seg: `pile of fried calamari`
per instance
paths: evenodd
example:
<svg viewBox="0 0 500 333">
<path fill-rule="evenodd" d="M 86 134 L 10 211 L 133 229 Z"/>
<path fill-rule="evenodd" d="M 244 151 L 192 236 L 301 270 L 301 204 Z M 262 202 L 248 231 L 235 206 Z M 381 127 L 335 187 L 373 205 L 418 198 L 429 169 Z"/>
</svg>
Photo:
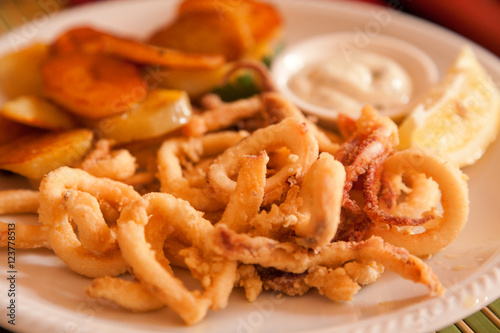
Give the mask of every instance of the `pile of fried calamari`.
<svg viewBox="0 0 500 333">
<path fill-rule="evenodd" d="M 468 219 L 468 190 L 464 174 L 453 164 L 420 150 L 397 151 L 398 125 L 367 106 L 357 121 L 341 115 L 338 121 L 339 134 L 321 128 L 275 91 L 266 71 L 260 63 L 234 60 L 255 52 L 243 47 L 240 53 L 209 54 L 210 48 L 199 54 L 165 48 L 114 36 L 85 26 L 64 32 L 50 47 L 39 45 L 29 49 L 31 60 L 17 63 L 7 81 L 10 100 L 0 111 L 0 168 L 28 177 L 36 190 L 0 190 L 0 214 L 37 213 L 38 224 L 15 223 L 15 245 L 17 249 L 49 248 L 72 270 L 94 280 L 87 290 L 88 297 L 108 299 L 136 313 L 169 307 L 187 324 L 194 324 L 205 318 L 209 309 L 215 311 L 225 308 L 233 288 L 243 287 L 248 300 L 253 302 L 264 289 L 288 295 L 302 295 L 313 289 L 335 301 L 350 301 L 362 286 L 375 282 L 387 268 L 412 281 L 426 285 L 433 296 L 444 290 L 429 266 L 419 258 L 438 252 L 455 239 Z M 192 87 L 202 81 L 218 80 L 244 68 L 255 74 L 263 93 L 225 103 L 216 95 L 158 86 L 150 66 L 169 68 L 168 77 Z M 157 35 L 158 40 L 183 41 L 194 36 L 187 28 L 204 17 L 212 2 L 185 1 L 183 8 L 193 16 L 180 15 L 175 24 Z M 201 290 L 189 290 L 175 274 L 174 266 L 189 270 L 201 284 Z M 252 1 L 243 1 L 245 14 L 266 12 L 278 28 L 280 22 L 270 6 L 258 4 L 259 11 L 249 10 Z M 9 246 L 9 224 L 0 223 L 0 246 Z M 267 21 L 255 26 L 255 46 L 264 43 L 256 38 L 269 29 Z M 241 20 L 219 20 L 219 12 L 209 15 L 211 22 L 229 22 L 238 27 Z M 12 77 L 32 79 L 18 90 Z M 35 53 L 41 67 L 30 68 Z M 242 30 L 223 28 L 224 35 Z M 178 39 L 170 36 L 180 29 L 182 33 Z M 240 35 L 237 41 L 248 41 L 247 35 Z M 202 8 L 192 7 L 194 3 L 208 4 Z M 16 131 L 15 139 L 6 135 Z M 206 34 L 197 35 L 201 41 Z"/>
<path fill-rule="evenodd" d="M 254 301 L 263 290 L 274 290 L 289 295 L 301 295 L 313 288 L 334 301 L 351 300 L 362 286 L 375 282 L 387 268 L 410 280 L 427 286 L 431 294 L 440 294 L 443 288 L 429 266 L 419 258 L 439 251 L 455 238 L 467 220 L 468 194 L 464 175 L 454 165 L 421 151 L 395 151 L 398 140 L 397 126 L 388 118 L 380 116 L 373 108 L 366 107 L 357 121 L 344 117 L 339 118 L 340 135 L 325 131 L 303 116 L 301 112 L 275 92 L 266 92 L 230 103 L 223 102 L 214 95 L 206 95 L 200 102 L 200 109 L 176 135 L 144 147 L 115 148 L 106 140 L 100 140 L 76 168 L 61 167 L 49 173 L 41 180 L 39 191 L 13 190 L 0 192 L 0 212 L 4 214 L 38 212 L 39 225 L 16 224 L 17 248 L 50 248 L 73 271 L 94 279 L 86 291 L 90 297 L 108 299 L 134 312 L 149 311 L 168 306 L 188 324 L 200 322 L 210 309 L 216 311 L 225 308 L 233 288 L 243 287 L 249 301 Z M 174 274 L 171 266 L 185 267 L 201 282 L 202 290 L 189 290 Z M 151 167 L 141 170 L 137 168 L 137 158 L 146 159 Z M 6 246 L 6 224 L 0 241 Z"/>
</svg>

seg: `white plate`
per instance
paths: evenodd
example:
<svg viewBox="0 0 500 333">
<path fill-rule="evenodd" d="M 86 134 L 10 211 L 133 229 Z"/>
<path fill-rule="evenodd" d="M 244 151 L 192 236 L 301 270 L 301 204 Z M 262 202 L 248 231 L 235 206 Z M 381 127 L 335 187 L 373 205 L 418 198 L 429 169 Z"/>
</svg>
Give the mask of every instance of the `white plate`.
<svg viewBox="0 0 500 333">
<path fill-rule="evenodd" d="M 474 312 L 500 296 L 500 208 L 497 191 L 500 187 L 498 168 L 500 164 L 500 142 L 497 141 L 476 165 L 465 170 L 470 177 L 471 215 L 466 228 L 452 245 L 428 261 L 448 290 L 442 298 L 429 298 L 425 287 L 409 282 L 390 272 L 385 273 L 380 281 L 361 290 L 351 303 L 334 303 L 313 293 L 303 297 L 285 297 L 279 300 L 268 294 L 262 296 L 254 303 L 246 302 L 241 291 L 235 291 L 231 297 L 229 307 L 221 312 L 210 312 L 203 322 L 193 327 L 184 327 L 179 318 L 167 309 L 145 314 L 133 314 L 106 303 L 88 300 L 83 291 L 91 281 L 72 272 L 56 257 L 48 251 L 17 251 L 16 303 L 17 307 L 16 327 L 8 325 L 6 314 L 8 284 L 5 277 L 7 270 L 7 254 L 3 248 L 0 252 L 0 309 L 0 325 L 20 332 L 179 332 L 183 333 L 230 332 L 413 332 L 426 332 L 442 328 Z M 277 2 L 286 20 L 289 45 L 310 36 L 343 30 L 359 31 L 360 37 L 381 33 L 403 39 L 426 51 L 436 62 L 442 75 L 466 40 L 441 28 L 381 7 L 355 3 L 296 1 Z M 69 26 L 85 23 L 93 23 L 103 28 L 143 37 L 171 18 L 175 12 L 175 3 L 155 0 L 108 2 L 80 7 L 52 17 L 48 20 L 41 19 L 0 38 L 0 53 L 5 53 L 36 38 L 49 39 Z M 500 82 L 500 64 L 499 59 L 473 44 L 475 51 L 496 82 Z M 3 178 L 0 183 L 3 188 L 15 185 L 17 181 Z"/>
</svg>

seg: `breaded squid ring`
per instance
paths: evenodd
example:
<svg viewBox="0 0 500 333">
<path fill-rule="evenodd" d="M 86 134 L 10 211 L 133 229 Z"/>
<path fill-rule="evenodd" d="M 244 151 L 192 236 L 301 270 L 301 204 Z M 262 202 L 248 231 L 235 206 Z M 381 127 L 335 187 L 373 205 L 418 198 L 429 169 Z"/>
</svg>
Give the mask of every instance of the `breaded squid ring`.
<svg viewBox="0 0 500 333">
<path fill-rule="evenodd" d="M 438 184 L 431 179 L 427 178 L 424 174 L 408 171 L 405 175 L 403 183 L 403 174 L 383 181 L 391 189 L 387 190 L 391 192 L 395 191 L 399 193 L 389 193 L 394 198 L 389 198 L 388 202 L 384 202 L 384 198 L 380 197 L 379 203 L 381 204 L 381 208 L 389 214 L 396 216 L 405 216 L 415 218 L 422 216 L 423 213 L 432 211 L 432 208 L 436 207 L 441 195 Z M 405 195 L 405 199 L 401 202 L 397 202 L 400 196 L 402 191 Z"/>
<path fill-rule="evenodd" d="M 15 189 L 17 190 L 6 190 L 0 191 L 0 215 L 30 213 L 36 213 L 39 206 L 39 191 L 29 190 Z M 50 248 L 48 241 L 48 227 L 41 225 L 29 225 L 16 221 L 14 230 L 15 234 L 15 244 L 17 249 L 30 249 L 42 247 Z M 7 247 L 9 232 L 13 228 L 9 228 L 9 223 L 0 222 L 0 247 Z"/>
<path fill-rule="evenodd" d="M 264 150 L 268 153 L 284 146 L 288 147 L 291 153 L 287 164 L 266 180 L 264 205 L 279 199 L 289 186 L 288 180 L 292 177 L 296 177 L 299 182 L 310 166 L 318 157 L 318 143 L 305 124 L 293 118 L 287 118 L 279 123 L 255 131 L 251 135 L 225 151 L 215 159 L 209 167 L 207 178 L 211 189 L 215 192 L 217 200 L 227 203 L 236 186 L 235 176 L 241 168 L 241 156 L 246 155 L 255 155 Z"/>
<path fill-rule="evenodd" d="M 39 191 L 30 190 L 16 189 L 14 190 L 6 190 L 0 191 L 0 215 L 9 214 L 34 213 L 36 212 L 39 206 Z"/>
<path fill-rule="evenodd" d="M 15 234 L 15 245 L 16 249 L 31 249 L 43 247 L 50 248 L 48 240 L 48 227 L 41 225 L 28 225 L 20 222 L 16 222 L 14 230 Z M 8 227 L 10 223 L 0 222 L 0 247 L 8 247 L 9 238 L 9 231 L 13 229 Z"/>
<path fill-rule="evenodd" d="M 170 194 L 187 201 L 196 209 L 204 212 L 215 211 L 223 209 L 224 205 L 207 195 L 206 187 L 199 188 L 191 186 L 188 179 L 184 176 L 180 156 L 187 155 L 196 162 L 201 156 L 213 156 L 218 154 L 239 141 L 248 134 L 245 132 L 221 132 L 219 133 L 209 134 L 199 138 L 178 138 L 166 140 L 159 149 L 157 154 L 158 174 L 161 184 L 161 191 Z"/>
<path fill-rule="evenodd" d="M 386 241 L 396 246 L 404 247 L 411 253 L 417 256 L 424 256 L 437 253 L 451 243 L 456 238 L 467 222 L 469 210 L 469 204 L 468 189 L 465 176 L 458 167 L 447 161 L 418 149 L 413 149 L 398 152 L 388 158 L 383 165 L 383 177 L 396 177 L 408 171 L 422 173 L 431 178 L 438 184 L 441 192 L 441 202 L 443 213 L 441 217 L 437 217 L 421 226 L 427 229 L 421 233 L 415 234 L 403 233 L 394 228 L 372 227 L 370 233 L 381 237 Z"/>
<path fill-rule="evenodd" d="M 200 114 L 194 115 L 190 118 L 188 122 L 182 129 L 182 133 L 186 136 L 200 136 L 208 132 L 212 132 L 230 127 L 240 120 L 254 116 L 263 110 L 261 96 L 254 96 L 249 98 L 238 100 L 234 102 L 226 103 L 222 102 L 214 108 L 204 111 Z"/>
<path fill-rule="evenodd" d="M 133 200 L 140 197 L 138 193 L 134 191 L 132 187 L 119 182 L 104 178 L 97 178 L 79 169 L 74 169 L 67 167 L 61 167 L 49 173 L 42 181 L 40 187 L 40 198 L 39 219 L 41 223 L 49 228 L 49 244 L 58 257 L 67 264 L 70 269 L 82 275 L 90 277 L 113 276 L 121 274 L 126 271 L 129 267 L 123 258 L 118 248 L 114 247 L 110 250 L 102 253 L 85 248 L 75 234 L 65 202 L 67 195 L 73 191 L 87 192 L 99 201 L 106 202 L 119 212 Z M 88 208 L 94 214 L 100 214 Z"/>
<path fill-rule="evenodd" d="M 299 213 L 303 216 L 307 216 L 307 219 L 299 219 L 299 222 L 293 227 L 297 236 L 296 242 L 301 245 L 308 248 L 316 248 L 330 243 L 336 234 L 340 220 L 340 213 L 343 194 L 343 189 L 346 175 L 345 170 L 342 164 L 334 159 L 333 156 L 327 153 L 322 153 L 317 161 L 313 163 L 307 172 L 300 187 L 299 196 L 303 202 L 299 209 Z"/>
<path fill-rule="evenodd" d="M 202 218 L 202 214 L 190 206 L 188 202 L 166 193 L 150 193 L 136 200 L 124 209 L 118 221 L 118 241 L 124 257 L 131 266 L 136 277 L 144 283 L 150 286 L 155 295 L 175 312 L 188 324 L 195 324 L 204 318 L 209 308 L 218 309 L 226 305 L 236 277 L 236 262 L 219 257 L 214 255 L 207 240 L 213 232 L 214 228 L 210 222 Z M 158 225 L 161 230 L 159 237 L 164 238 L 168 243 L 168 234 L 178 232 L 185 234 L 193 246 L 187 250 L 197 253 L 199 249 L 201 258 L 195 258 L 191 252 L 187 254 L 186 263 L 196 277 L 197 270 L 187 260 L 203 260 L 197 269 L 207 269 L 207 275 L 201 281 L 205 291 L 201 294 L 197 291 L 189 291 L 180 280 L 175 277 L 169 268 L 157 260 L 157 253 L 151 250 L 146 234 L 146 229 L 151 224 Z"/>
</svg>

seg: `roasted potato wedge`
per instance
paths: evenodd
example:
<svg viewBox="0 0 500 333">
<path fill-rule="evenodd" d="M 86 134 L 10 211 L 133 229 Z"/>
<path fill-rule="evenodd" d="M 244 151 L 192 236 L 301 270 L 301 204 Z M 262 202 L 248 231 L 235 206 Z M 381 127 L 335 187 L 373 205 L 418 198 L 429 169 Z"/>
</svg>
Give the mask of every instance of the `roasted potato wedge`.
<svg viewBox="0 0 500 333">
<path fill-rule="evenodd" d="M 103 118 L 98 121 L 89 122 L 88 125 L 105 138 L 113 139 L 118 143 L 126 143 L 159 137 L 172 131 L 182 126 L 188 121 L 192 111 L 188 95 L 185 91 L 175 90 L 157 89 L 149 92 L 145 99 L 130 111 L 120 115 Z"/>
<path fill-rule="evenodd" d="M 0 59 L 0 88 L 5 96 L 9 98 L 14 98 L 23 95 L 42 95 L 42 81 L 39 67 L 48 57 L 48 45 L 38 43 L 16 52 L 5 55 Z"/>
<path fill-rule="evenodd" d="M 40 179 L 49 172 L 61 166 L 71 166 L 78 162 L 88 152 L 91 147 L 94 134 L 91 130 L 85 129 L 77 129 L 61 132 L 48 132 L 42 135 L 38 134 L 26 135 L 0 147 L 0 169 L 8 170 L 33 179 Z"/>
<path fill-rule="evenodd" d="M 10 120 L 30 126 L 50 130 L 61 130 L 74 128 L 76 124 L 75 120 L 66 112 L 54 104 L 41 97 L 34 95 L 27 96 L 21 96 L 7 102 L 0 110 L 0 115 Z"/>
</svg>

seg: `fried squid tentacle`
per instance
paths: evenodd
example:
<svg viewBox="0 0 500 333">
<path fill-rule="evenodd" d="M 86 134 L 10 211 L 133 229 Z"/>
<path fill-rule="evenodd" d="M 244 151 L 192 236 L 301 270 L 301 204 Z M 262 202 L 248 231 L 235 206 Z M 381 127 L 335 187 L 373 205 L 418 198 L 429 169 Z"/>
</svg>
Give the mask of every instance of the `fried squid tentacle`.
<svg viewBox="0 0 500 333">
<path fill-rule="evenodd" d="M 242 161 L 242 167 L 238 175 L 235 192 L 231 197 L 222 217 L 218 223 L 225 224 L 231 229 L 237 232 L 248 232 L 253 226 L 248 222 L 255 217 L 259 212 L 263 200 L 266 177 L 266 166 L 269 159 L 264 150 L 259 156 L 247 155 L 243 156 Z"/>
<path fill-rule="evenodd" d="M 393 152 L 399 141 L 397 126 L 390 118 L 380 116 L 372 107 L 365 107 L 362 111 L 361 117 L 356 122 L 357 128 L 348 141 L 341 145 L 340 149 L 335 153 L 334 157 L 344 165 L 346 169 L 346 182 L 344 186 L 344 195 L 343 206 L 354 212 L 358 212 L 361 210 L 358 204 L 350 198 L 349 193 L 360 176 L 366 173 L 370 165 L 379 164 Z"/>
<path fill-rule="evenodd" d="M 86 293 L 89 297 L 99 299 L 106 299 L 112 301 L 124 308 L 134 312 L 146 312 L 155 310 L 164 307 L 165 305 L 162 301 L 158 299 L 148 286 L 138 281 L 130 281 L 123 279 L 111 277 L 101 277 L 93 280 L 92 285 L 86 289 Z"/>
<path fill-rule="evenodd" d="M 266 267 L 273 267 L 280 270 L 295 273 L 302 273 L 316 266 L 323 266 L 333 268 L 338 267 L 347 262 L 354 260 L 364 263 L 374 261 L 399 274 L 404 278 L 427 286 L 432 294 L 440 294 L 444 290 L 438 279 L 429 266 L 416 256 L 412 255 L 406 250 L 386 243 L 379 237 L 372 237 L 362 242 L 333 242 L 315 251 L 310 250 L 290 242 L 280 242 L 264 237 L 251 237 L 245 234 L 238 234 L 219 224 L 216 229 L 213 242 L 216 251 L 229 259 L 241 261 L 246 264 L 256 264 Z"/>
</svg>

